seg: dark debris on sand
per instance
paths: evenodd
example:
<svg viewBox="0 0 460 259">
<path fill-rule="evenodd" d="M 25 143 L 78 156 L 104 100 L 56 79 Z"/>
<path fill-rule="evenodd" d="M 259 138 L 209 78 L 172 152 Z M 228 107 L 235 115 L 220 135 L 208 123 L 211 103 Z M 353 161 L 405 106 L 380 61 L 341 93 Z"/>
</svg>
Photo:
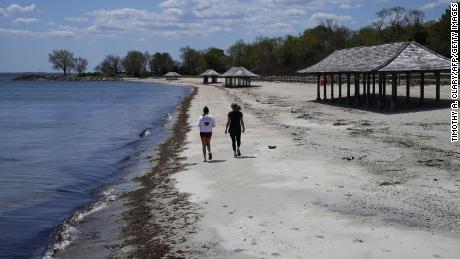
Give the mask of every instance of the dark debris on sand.
<svg viewBox="0 0 460 259">
<path fill-rule="evenodd" d="M 198 206 L 188 202 L 188 194 L 179 193 L 175 186 L 175 181 L 170 177 L 175 173 L 185 170 L 188 165 L 184 162 L 185 158 L 180 156 L 186 145 L 186 135 L 191 130 L 187 122 L 190 104 L 198 89 L 193 88 L 192 93 L 183 100 L 177 111 L 176 121 L 173 126 L 170 137 L 162 144 L 158 148 L 156 163 L 151 172 L 136 179 L 140 182 L 141 188 L 126 194 L 128 210 L 124 213 L 123 217 L 127 224 L 123 231 L 126 240 L 123 245 L 126 249 L 124 257 L 131 258 L 182 258 L 199 255 L 200 251 L 187 250 L 188 246 L 180 245 L 187 241 L 187 236 L 196 232 L 196 223 L 201 217 Z"/>
</svg>

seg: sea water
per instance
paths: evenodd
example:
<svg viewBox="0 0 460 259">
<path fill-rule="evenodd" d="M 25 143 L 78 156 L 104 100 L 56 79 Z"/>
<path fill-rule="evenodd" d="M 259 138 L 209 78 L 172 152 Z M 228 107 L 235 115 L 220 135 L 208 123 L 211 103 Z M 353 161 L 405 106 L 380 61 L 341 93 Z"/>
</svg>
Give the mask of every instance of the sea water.
<svg viewBox="0 0 460 259">
<path fill-rule="evenodd" d="M 0 258 L 31 258 L 43 256 L 53 237 L 54 230 L 78 208 L 97 201 L 102 187 L 116 183 L 121 171 L 128 166 L 133 169 L 132 163 L 146 163 L 150 151 L 165 139 L 169 131 L 168 125 L 180 100 L 189 93 L 191 89 L 157 84 L 120 81 L 76 82 L 44 81 L 13 81 L 14 75 L 0 75 Z M 138 135 L 145 129 L 149 129 L 150 134 L 142 138 Z"/>
</svg>

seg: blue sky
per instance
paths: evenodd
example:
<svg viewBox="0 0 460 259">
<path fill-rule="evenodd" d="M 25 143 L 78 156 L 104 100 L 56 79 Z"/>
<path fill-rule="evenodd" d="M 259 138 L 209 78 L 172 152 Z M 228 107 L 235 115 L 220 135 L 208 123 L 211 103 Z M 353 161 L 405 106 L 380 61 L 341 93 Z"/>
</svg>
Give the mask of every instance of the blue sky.
<svg viewBox="0 0 460 259">
<path fill-rule="evenodd" d="M 90 71 L 108 54 L 124 55 L 130 50 L 170 52 L 175 59 L 179 59 L 179 48 L 188 45 L 194 48 L 202 49 L 212 46 L 226 49 L 239 38 L 250 42 L 257 36 L 283 36 L 287 34 L 297 34 L 320 23 L 325 19 L 334 19 L 339 24 L 354 28 L 360 28 L 370 24 L 377 11 L 398 5 L 408 9 L 416 9 L 425 11 L 425 21 L 439 18 L 449 4 L 450 0 L 408 0 L 404 1 L 384 0 L 208 0 L 95 0 L 91 1 L 43 0 L 38 1 L 8 0 L 0 0 L 0 72 L 51 71 L 47 55 L 54 49 L 67 49 L 89 60 Z"/>
</svg>

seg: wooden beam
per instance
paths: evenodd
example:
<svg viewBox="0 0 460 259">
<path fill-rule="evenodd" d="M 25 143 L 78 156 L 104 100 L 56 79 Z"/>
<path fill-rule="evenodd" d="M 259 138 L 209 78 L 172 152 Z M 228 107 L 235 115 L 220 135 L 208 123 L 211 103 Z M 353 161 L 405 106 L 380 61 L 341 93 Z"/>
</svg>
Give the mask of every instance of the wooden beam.
<svg viewBox="0 0 460 259">
<path fill-rule="evenodd" d="M 379 73 L 378 84 L 379 90 L 378 103 L 378 107 L 379 109 L 383 108 L 383 73 Z"/>
<path fill-rule="evenodd" d="M 360 106 L 360 84 L 359 82 L 360 78 L 359 80 L 360 75 L 359 74 L 355 74 L 355 104 L 356 106 Z"/>
<path fill-rule="evenodd" d="M 341 77 L 342 79 L 342 75 L 340 72 L 338 75 L 338 81 L 339 97 L 339 103 L 342 103 L 342 81 Z"/>
<path fill-rule="evenodd" d="M 436 84 L 436 102 L 439 102 L 440 100 L 440 74 L 439 72 L 435 72 Z"/>
<path fill-rule="evenodd" d="M 406 74 L 406 103 L 409 104 L 410 102 L 410 85 L 411 75 L 408 71 Z"/>
<path fill-rule="evenodd" d="M 326 84 L 327 77 L 325 73 L 323 76 L 323 83 L 324 87 L 323 94 L 323 100 L 327 100 L 327 91 L 326 87 L 327 89 L 327 82 Z"/>
<path fill-rule="evenodd" d="M 351 82 L 350 77 L 350 73 L 347 73 L 347 98 L 348 104 L 351 104 L 350 91 L 350 84 Z"/>
<path fill-rule="evenodd" d="M 376 82 L 375 77 L 375 73 L 374 71 L 372 75 L 373 87 L 372 100 L 372 104 L 375 105 L 375 94 L 376 86 L 375 88 Z"/>
<path fill-rule="evenodd" d="M 334 74 L 331 73 L 330 75 L 331 81 L 331 102 L 334 102 Z"/>
<path fill-rule="evenodd" d="M 391 110 L 394 111 L 396 110 L 397 104 L 397 90 L 398 76 L 396 72 L 393 72 L 392 75 L 392 87 L 391 104 Z"/>
<path fill-rule="evenodd" d="M 367 106 L 370 107 L 371 105 L 371 100 L 370 85 L 371 75 L 369 74 L 371 73 L 367 74 L 367 101 L 366 99 L 367 103 Z"/>
<path fill-rule="evenodd" d="M 424 72 L 421 72 L 421 80 L 420 84 L 421 82 L 420 89 L 420 104 L 423 104 L 424 102 L 424 83 L 425 85 L 424 79 L 425 75 Z"/>
<path fill-rule="evenodd" d="M 322 76 L 318 75 L 317 78 L 317 96 L 316 100 L 318 101 L 321 100 L 320 95 L 320 77 Z"/>
<path fill-rule="evenodd" d="M 383 88 L 382 97 L 382 107 L 384 107 L 388 104 L 386 104 L 387 100 L 386 95 L 386 73 L 384 72 L 382 76 L 382 90 Z"/>
</svg>

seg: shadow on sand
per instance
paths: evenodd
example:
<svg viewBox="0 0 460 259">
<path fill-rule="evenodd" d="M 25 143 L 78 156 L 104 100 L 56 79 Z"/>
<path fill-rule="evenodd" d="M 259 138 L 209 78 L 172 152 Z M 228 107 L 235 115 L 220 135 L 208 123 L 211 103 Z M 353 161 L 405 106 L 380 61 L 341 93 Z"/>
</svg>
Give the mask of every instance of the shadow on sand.
<svg viewBox="0 0 460 259">
<path fill-rule="evenodd" d="M 219 163 L 226 162 L 226 160 L 209 160 L 208 163 Z"/>
<path fill-rule="evenodd" d="M 253 159 L 258 157 L 252 156 L 240 156 L 236 158 L 241 159 Z"/>
<path fill-rule="evenodd" d="M 450 108 L 451 100 L 446 99 L 442 99 L 436 102 L 435 98 L 425 98 L 423 103 L 420 103 L 420 99 L 412 96 L 407 104 L 406 97 L 402 96 L 397 98 L 397 107 L 395 111 L 391 111 L 390 106 L 390 99 L 388 95 L 387 98 L 383 103 L 383 108 L 377 108 L 377 95 L 374 101 L 373 100 L 374 105 L 368 106 L 363 96 L 362 96 L 361 100 L 361 105 L 356 105 L 355 102 L 356 101 L 354 96 L 350 96 L 350 101 L 345 97 L 340 98 L 335 98 L 331 103 L 331 99 L 323 100 L 312 100 L 311 102 L 334 106 L 348 108 L 365 111 L 373 112 L 383 114 L 397 114 L 415 112 L 428 111 L 435 110 L 446 109 Z"/>
</svg>

